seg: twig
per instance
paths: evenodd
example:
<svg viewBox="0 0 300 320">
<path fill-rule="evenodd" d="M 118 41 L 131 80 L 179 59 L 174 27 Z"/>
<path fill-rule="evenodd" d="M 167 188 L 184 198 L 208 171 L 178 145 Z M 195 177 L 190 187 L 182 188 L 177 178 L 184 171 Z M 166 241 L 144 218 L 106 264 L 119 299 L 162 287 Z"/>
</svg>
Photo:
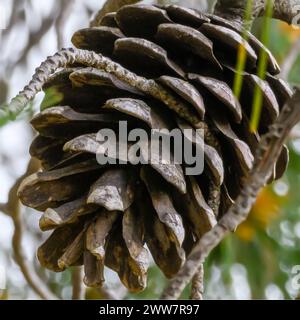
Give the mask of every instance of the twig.
<svg viewBox="0 0 300 320">
<path fill-rule="evenodd" d="M 83 281 L 84 272 L 82 267 L 74 267 L 73 271 L 72 272 L 72 300 L 84 300 L 85 296 L 85 290 L 84 286 Z"/>
<path fill-rule="evenodd" d="M 11 101 L 9 105 L 4 105 L 0 110 L 0 120 L 7 118 L 13 120 L 25 109 L 29 101 L 33 99 L 43 86 L 52 74 L 60 68 L 71 64 L 78 63 L 99 69 L 111 74 L 134 87 L 140 91 L 161 101 L 171 109 L 177 112 L 182 117 L 189 122 L 198 126 L 200 122 L 199 118 L 190 110 L 184 101 L 179 101 L 175 95 L 168 91 L 156 81 L 152 79 L 147 79 L 136 74 L 126 69 L 119 64 L 103 56 L 92 51 L 69 48 L 67 49 L 63 49 L 52 56 L 47 58 L 36 71 L 28 85 L 14 98 Z"/>
<path fill-rule="evenodd" d="M 42 299 L 51 300 L 56 300 L 57 298 L 48 288 L 45 284 L 39 277 L 34 269 L 28 261 L 24 254 L 24 251 L 22 247 L 23 232 L 23 228 L 21 216 L 21 209 L 20 202 L 17 196 L 17 191 L 21 182 L 25 177 L 34 172 L 38 170 L 39 165 L 38 160 L 32 159 L 29 164 L 26 173 L 15 182 L 9 193 L 8 202 L 0 206 L 1 211 L 5 213 L 12 218 L 14 225 L 14 231 L 12 240 L 12 244 L 14 253 L 14 258 L 16 262 L 19 266 L 26 280 L 30 286 Z"/>
<path fill-rule="evenodd" d="M 104 5 L 99 11 L 91 22 L 90 25 L 91 27 L 98 26 L 100 22 L 104 15 L 108 13 L 117 11 L 120 8 L 125 5 L 133 4 L 138 2 L 142 0 L 107 0 Z"/>
<path fill-rule="evenodd" d="M 204 286 L 204 267 L 202 263 L 194 276 L 193 275 L 192 284 L 190 299 L 193 300 L 203 300 Z"/>
<path fill-rule="evenodd" d="M 284 107 L 275 123 L 269 129 L 268 133 L 263 136 L 258 149 L 253 167 L 246 180 L 239 196 L 236 201 L 213 229 L 205 234 L 199 241 L 189 256 L 186 262 L 176 277 L 172 280 L 162 295 L 162 299 L 174 299 L 178 298 L 185 287 L 189 282 L 205 259 L 208 255 L 221 241 L 231 230 L 235 230 L 239 224 L 243 222 L 247 217 L 251 208 L 255 201 L 259 191 L 266 183 L 278 158 L 284 141 L 287 137 L 292 129 L 300 119 L 300 91 L 298 88 L 295 94 Z"/>
<path fill-rule="evenodd" d="M 241 23 L 244 16 L 244 12 L 247 4 L 247 0 L 218 0 L 215 9 L 215 13 L 228 19 L 234 21 Z M 294 22 L 293 20 L 299 11 L 295 10 L 300 7 L 300 0 L 274 0 L 274 4 L 273 17 L 284 21 L 290 24 Z M 267 0 L 253 0 L 253 7 L 252 20 L 260 16 L 263 16 L 265 12 Z"/>
<path fill-rule="evenodd" d="M 282 79 L 287 81 L 291 70 L 299 55 L 300 51 L 300 38 L 295 41 L 286 57 L 281 66 L 281 75 L 280 75 Z"/>
</svg>

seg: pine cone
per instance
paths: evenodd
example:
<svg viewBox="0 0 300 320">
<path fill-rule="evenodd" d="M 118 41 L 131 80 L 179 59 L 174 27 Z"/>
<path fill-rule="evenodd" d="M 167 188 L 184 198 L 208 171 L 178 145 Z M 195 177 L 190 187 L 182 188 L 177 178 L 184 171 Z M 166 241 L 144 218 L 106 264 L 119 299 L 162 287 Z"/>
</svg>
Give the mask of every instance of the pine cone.
<svg viewBox="0 0 300 320">
<path fill-rule="evenodd" d="M 287 84 L 276 77 L 280 70 L 274 56 L 249 32 L 249 40 L 246 44 L 241 37 L 242 27 L 216 16 L 177 6 L 127 5 L 115 13 L 107 14 L 102 20 L 100 26 L 80 30 L 74 34 L 72 41 L 76 47 L 102 54 L 138 75 L 155 81 L 164 91 L 175 97 L 179 107 L 172 110 L 162 101 L 154 98 L 111 73 L 81 64 L 72 64 L 53 75 L 44 87 L 47 97 L 42 104 L 42 111 L 31 122 L 38 134 L 30 148 L 31 155 L 41 160 L 43 170 L 24 180 L 19 190 L 20 199 L 25 205 L 44 212 L 40 220 L 40 227 L 43 231 L 54 230 L 50 237 L 38 250 L 38 258 L 42 266 L 59 273 L 71 266 L 84 265 L 86 286 L 101 286 L 104 280 L 103 271 L 106 266 L 117 272 L 122 282 L 130 291 L 137 292 L 146 288 L 149 259 L 148 249 L 156 264 L 168 278 L 173 277 L 178 271 L 198 239 L 215 225 L 217 221 L 227 210 L 239 193 L 243 179 L 252 167 L 254 153 L 260 141 L 260 137 L 275 120 L 284 104 L 292 93 Z M 185 175 L 185 165 L 159 163 L 143 165 L 121 163 L 114 165 L 100 165 L 94 155 L 100 151 L 96 133 L 102 128 L 113 129 L 118 137 L 119 121 L 127 121 L 129 128 L 160 129 L 204 129 L 204 148 L 205 170 L 200 176 Z M 234 78 L 237 53 L 240 46 L 244 46 L 247 53 L 247 62 L 240 102 L 231 91 Z M 258 133 L 252 133 L 248 130 L 253 94 L 256 85 L 263 91 L 263 108 Z M 262 49 L 266 52 L 268 60 L 267 81 L 256 77 L 259 54 Z M 269 181 L 277 179 L 284 173 L 288 160 L 288 151 L 285 147 Z"/>
</svg>

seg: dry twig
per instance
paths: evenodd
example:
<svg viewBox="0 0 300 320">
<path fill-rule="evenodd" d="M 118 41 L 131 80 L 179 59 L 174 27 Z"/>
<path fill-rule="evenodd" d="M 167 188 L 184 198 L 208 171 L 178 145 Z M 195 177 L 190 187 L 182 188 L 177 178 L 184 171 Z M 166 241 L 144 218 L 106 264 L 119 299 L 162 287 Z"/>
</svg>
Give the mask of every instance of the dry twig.
<svg viewBox="0 0 300 320">
<path fill-rule="evenodd" d="M 203 124 L 195 114 L 188 108 L 186 103 L 177 99 L 175 95 L 168 91 L 156 81 L 139 76 L 111 60 L 100 54 L 98 54 L 92 51 L 69 48 L 67 49 L 63 49 L 52 56 L 47 58 L 36 71 L 28 85 L 14 98 L 11 101 L 9 105 L 5 106 L 2 110 L 0 108 L 0 119 L 6 117 L 13 119 L 25 109 L 29 101 L 33 99 L 54 72 L 71 64 L 79 63 L 88 66 L 93 67 L 111 74 L 134 87 L 140 91 L 161 101 L 171 109 L 174 110 L 186 120 L 195 125 L 198 126 Z"/>
<path fill-rule="evenodd" d="M 269 176 L 273 166 L 279 156 L 283 142 L 293 127 L 300 119 L 300 108 L 298 104 L 300 101 L 300 94 L 298 90 L 290 102 L 286 105 L 276 123 L 271 127 L 269 132 L 264 137 L 257 153 L 255 164 L 236 202 L 213 229 L 203 236 L 188 258 L 186 263 L 176 277 L 171 282 L 163 294 L 162 299 L 171 299 L 178 298 L 186 285 L 194 275 L 197 280 L 197 270 L 207 256 L 211 251 L 231 230 L 235 230 L 238 225 L 246 219 L 251 207 L 255 201 L 258 192 L 265 184 Z M 241 23 L 244 16 L 244 11 L 246 7 L 246 1 L 238 0 L 218 0 L 216 7 L 216 14 L 225 17 L 230 20 Z M 299 5 L 300 1 L 296 0 L 288 1 L 274 0 L 274 16 L 291 24 L 297 12 L 295 12 L 295 5 Z M 264 14 L 266 6 L 266 0 L 253 0 L 253 19 Z M 292 113 L 295 118 L 290 117 Z"/>
<path fill-rule="evenodd" d="M 268 180 L 275 162 L 276 162 L 281 151 L 282 145 L 292 129 L 300 119 L 300 90 L 298 89 L 295 94 L 285 106 L 277 120 L 270 128 L 268 133 L 263 136 L 257 151 L 254 165 L 245 182 L 240 194 L 235 203 L 229 210 L 220 220 L 216 226 L 202 237 L 189 256 L 186 262 L 178 274 L 170 283 L 163 294 L 162 299 L 174 299 L 178 298 L 185 287 L 189 282 L 205 259 L 208 255 L 221 241 L 231 230 L 235 230 L 239 224 L 243 222 L 247 217 L 250 210 L 256 199 L 258 193 Z"/>
<path fill-rule="evenodd" d="M 246 0 L 218 0 L 215 10 L 215 13 L 228 19 L 234 21 L 241 22 L 244 16 L 244 12 L 246 8 L 247 2 Z M 273 17 L 284 21 L 292 25 L 294 17 L 295 17 L 299 11 L 300 1 L 298 0 L 273 0 L 274 4 Z M 253 7 L 252 20 L 260 16 L 263 16 L 265 12 L 267 0 L 253 0 Z M 296 10 L 298 7 L 298 11 Z"/>
<path fill-rule="evenodd" d="M 202 263 L 194 276 L 193 277 L 192 282 L 192 286 L 190 298 L 192 300 L 203 300 L 204 286 L 204 267 Z"/>
<path fill-rule="evenodd" d="M 84 300 L 85 298 L 85 288 L 83 283 L 83 279 L 84 275 L 83 267 L 79 266 L 81 267 L 74 267 L 73 271 L 72 272 L 72 300 Z"/>
</svg>

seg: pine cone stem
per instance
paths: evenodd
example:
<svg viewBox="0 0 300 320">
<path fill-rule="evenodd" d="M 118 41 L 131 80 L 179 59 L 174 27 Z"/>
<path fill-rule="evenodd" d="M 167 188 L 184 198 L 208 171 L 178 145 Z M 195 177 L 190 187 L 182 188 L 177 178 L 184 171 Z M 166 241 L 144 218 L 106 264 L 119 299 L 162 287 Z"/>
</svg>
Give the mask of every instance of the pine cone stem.
<svg viewBox="0 0 300 320">
<path fill-rule="evenodd" d="M 175 111 L 186 120 L 198 127 L 200 124 L 199 118 L 190 112 L 184 103 L 180 101 L 172 94 L 165 89 L 155 81 L 151 79 L 149 80 L 143 77 L 139 76 L 100 54 L 90 51 L 70 48 L 68 49 L 63 49 L 55 54 L 56 55 L 47 58 L 36 71 L 31 81 L 11 102 L 7 107 L 7 111 L 10 115 L 13 118 L 22 112 L 30 101 L 40 92 L 43 86 L 54 72 L 61 68 L 77 63 L 79 63 L 102 70 L 117 77 L 118 79 L 123 81 L 166 104 L 170 109 Z"/>
<path fill-rule="evenodd" d="M 84 300 L 85 298 L 85 290 L 84 286 L 83 281 L 84 274 L 83 267 L 75 267 L 72 273 L 72 300 Z"/>
<path fill-rule="evenodd" d="M 190 299 L 193 300 L 203 300 L 204 286 L 204 269 L 203 264 L 201 264 L 198 271 L 197 271 L 192 280 L 192 285 Z"/>
</svg>

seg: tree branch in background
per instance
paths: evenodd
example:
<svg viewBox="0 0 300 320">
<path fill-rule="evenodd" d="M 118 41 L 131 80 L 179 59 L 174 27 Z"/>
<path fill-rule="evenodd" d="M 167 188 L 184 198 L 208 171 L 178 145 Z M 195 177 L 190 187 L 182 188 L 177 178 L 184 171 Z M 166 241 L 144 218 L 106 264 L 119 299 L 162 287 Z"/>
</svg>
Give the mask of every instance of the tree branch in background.
<svg viewBox="0 0 300 320">
<path fill-rule="evenodd" d="M 295 94 L 284 107 L 275 123 L 270 127 L 268 133 L 263 136 L 259 145 L 252 170 L 245 181 L 241 192 L 236 201 L 230 208 L 227 213 L 223 216 L 215 227 L 204 235 L 192 251 L 184 265 L 177 275 L 170 283 L 163 294 L 161 299 L 175 299 L 179 297 L 185 287 L 191 280 L 204 260 L 209 254 L 222 240 L 231 230 L 235 230 L 247 217 L 251 208 L 255 201 L 258 193 L 262 187 L 264 187 L 280 154 L 282 146 L 285 140 L 294 126 L 300 121 L 300 91 L 298 88 Z"/>
<path fill-rule="evenodd" d="M 55 22 L 55 28 L 57 40 L 57 47 L 59 51 L 63 46 L 64 44 L 64 36 L 63 38 L 64 29 L 65 25 L 68 20 L 68 16 L 71 14 L 73 5 L 74 5 L 74 0 L 61 0 L 61 6 L 59 9 L 59 14 Z"/>
<path fill-rule="evenodd" d="M 288 81 L 288 78 L 291 70 L 295 63 L 297 58 L 298 58 L 300 51 L 300 38 L 298 38 L 293 44 L 290 50 L 281 65 L 281 74 L 280 76 L 283 80 Z"/>
<path fill-rule="evenodd" d="M 125 5 L 133 4 L 138 2 L 142 0 L 107 0 L 101 10 L 99 10 L 99 11 L 91 22 L 90 25 L 91 27 L 98 26 L 103 16 L 108 13 L 117 11 L 120 8 Z"/>
<path fill-rule="evenodd" d="M 6 73 L 10 75 L 13 69 L 16 65 L 22 65 L 26 63 L 26 60 L 30 50 L 40 43 L 41 40 L 45 35 L 51 28 L 55 21 L 56 34 L 57 32 L 58 49 L 62 46 L 63 39 L 62 35 L 62 31 L 57 29 L 59 28 L 63 29 L 63 25 L 69 13 L 73 3 L 73 0 L 63 0 L 61 1 L 57 1 L 55 7 L 48 17 L 42 20 L 41 25 L 38 29 L 29 33 L 27 44 L 22 51 L 19 57 L 15 60 L 8 64 L 6 68 Z M 7 32 L 11 31 L 13 26 L 9 27 L 11 28 L 7 28 Z"/>
<path fill-rule="evenodd" d="M 3 31 L 3 35 L 5 36 L 11 31 L 12 27 L 18 23 L 20 21 L 24 20 L 25 18 L 24 4 L 24 0 L 20 1 L 21 0 L 13 0 L 11 5 L 12 11 L 11 15 L 6 28 Z"/>
<path fill-rule="evenodd" d="M 72 272 L 72 300 L 84 300 L 85 298 L 85 288 L 83 282 L 84 273 L 83 268 L 82 266 L 78 267 L 74 267 L 73 271 Z"/>
<path fill-rule="evenodd" d="M 247 0 L 218 0 L 215 9 L 216 14 L 228 19 L 234 21 L 241 23 L 245 14 L 246 4 L 247 6 Z M 300 5 L 300 0 L 273 0 L 274 4 L 273 17 L 284 21 L 292 25 L 294 17 L 295 17 L 299 11 Z M 266 6 L 268 0 L 252 0 L 253 6 L 252 20 L 258 17 L 263 16 L 265 12 Z M 296 10 L 298 5 L 298 11 Z"/>
<path fill-rule="evenodd" d="M 39 162 L 35 159 L 31 159 L 25 174 L 18 179 L 10 190 L 7 204 L 0 204 L 0 210 L 12 218 L 14 225 L 14 231 L 12 240 L 12 244 L 14 253 L 14 258 L 30 287 L 43 299 L 50 300 L 54 300 L 58 298 L 50 291 L 45 283 L 41 280 L 32 266 L 28 261 L 24 254 L 24 251 L 22 247 L 23 231 L 23 225 L 21 215 L 21 207 L 20 202 L 17 195 L 17 191 L 20 185 L 22 180 L 29 175 L 38 170 L 39 166 Z"/>
<path fill-rule="evenodd" d="M 53 24 L 53 18 L 50 17 L 42 21 L 41 27 L 37 30 L 29 34 L 29 38 L 26 46 L 23 50 L 21 54 L 16 61 L 11 61 L 7 67 L 7 73 L 11 75 L 11 71 L 15 68 L 16 65 L 22 65 L 26 63 L 26 61 L 28 54 L 32 48 L 36 46 L 41 40 L 45 34 L 49 31 Z"/>
</svg>

